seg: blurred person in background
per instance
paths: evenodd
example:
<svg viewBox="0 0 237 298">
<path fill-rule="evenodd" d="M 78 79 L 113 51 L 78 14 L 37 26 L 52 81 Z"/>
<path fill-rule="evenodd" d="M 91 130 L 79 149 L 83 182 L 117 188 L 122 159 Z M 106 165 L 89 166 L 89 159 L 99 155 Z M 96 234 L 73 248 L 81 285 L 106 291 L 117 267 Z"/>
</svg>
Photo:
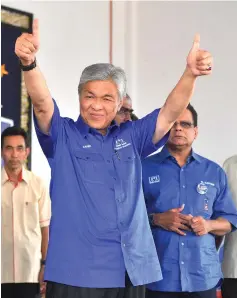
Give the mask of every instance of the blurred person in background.
<svg viewBox="0 0 237 298">
<path fill-rule="evenodd" d="M 233 232 L 235 233 L 231 233 L 225 236 L 224 245 L 224 256 L 222 264 L 222 268 L 224 277 L 224 281 L 222 287 L 222 294 L 223 298 L 237 298 L 237 231 Z M 228 182 L 232 195 L 232 197 L 237 208 L 237 154 L 225 160 L 223 167 L 227 174 Z"/>
</svg>

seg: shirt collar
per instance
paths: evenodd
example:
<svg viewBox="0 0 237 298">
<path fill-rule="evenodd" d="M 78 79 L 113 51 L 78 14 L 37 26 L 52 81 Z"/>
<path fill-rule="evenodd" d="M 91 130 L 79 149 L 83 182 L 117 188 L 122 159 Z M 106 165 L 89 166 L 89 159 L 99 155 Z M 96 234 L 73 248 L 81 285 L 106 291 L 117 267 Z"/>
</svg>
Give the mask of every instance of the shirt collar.
<svg viewBox="0 0 237 298">
<path fill-rule="evenodd" d="M 21 182 L 23 180 L 27 183 L 29 183 L 29 179 L 27 171 L 23 166 L 22 169 L 22 170 L 19 175 L 18 182 Z M 3 168 L 2 166 L 1 177 L 1 181 L 2 185 L 6 183 L 8 181 L 10 181 L 7 173 L 4 166 Z"/>
<path fill-rule="evenodd" d="M 90 130 L 90 128 L 84 121 L 81 116 L 80 114 L 76 122 L 76 125 L 77 127 L 84 137 L 85 137 L 89 134 Z"/>
<path fill-rule="evenodd" d="M 191 155 L 194 159 L 200 163 L 202 162 L 202 160 L 200 156 L 193 151 L 193 148 L 191 154 Z"/>
<path fill-rule="evenodd" d="M 81 115 L 77 118 L 76 125 L 84 137 L 85 137 L 90 133 L 94 134 L 97 133 L 98 133 L 96 129 L 92 128 L 86 123 L 85 122 L 81 116 Z M 119 128 L 119 125 L 113 120 L 108 128 L 108 133 L 116 128 Z"/>
<path fill-rule="evenodd" d="M 160 163 L 164 161 L 166 159 L 172 156 L 166 146 L 164 146 L 160 153 L 159 155 L 158 153 L 159 159 L 158 161 L 160 162 Z"/>
<path fill-rule="evenodd" d="M 158 162 L 162 162 L 166 159 L 172 157 L 172 156 L 169 151 L 167 147 L 168 146 L 164 146 L 160 153 L 160 154 L 157 155 L 158 159 Z M 190 162 L 191 159 L 193 159 L 200 163 L 201 163 L 202 160 L 200 156 L 193 151 L 193 148 L 191 151 L 190 157 L 189 155 L 188 161 Z"/>
</svg>

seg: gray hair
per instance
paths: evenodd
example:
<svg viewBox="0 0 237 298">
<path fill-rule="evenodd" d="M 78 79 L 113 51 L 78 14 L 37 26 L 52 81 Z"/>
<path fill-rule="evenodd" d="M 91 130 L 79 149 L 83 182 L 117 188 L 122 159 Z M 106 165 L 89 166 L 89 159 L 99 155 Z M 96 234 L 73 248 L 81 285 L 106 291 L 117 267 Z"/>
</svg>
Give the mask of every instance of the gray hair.
<svg viewBox="0 0 237 298">
<path fill-rule="evenodd" d="M 116 84 L 118 91 L 119 96 L 121 101 L 126 95 L 126 76 L 124 70 L 111 64 L 107 63 L 98 63 L 89 66 L 84 69 L 81 75 L 81 76 L 78 88 L 78 89 L 79 96 L 84 86 L 87 82 L 94 81 L 104 81 L 111 80 Z"/>
</svg>

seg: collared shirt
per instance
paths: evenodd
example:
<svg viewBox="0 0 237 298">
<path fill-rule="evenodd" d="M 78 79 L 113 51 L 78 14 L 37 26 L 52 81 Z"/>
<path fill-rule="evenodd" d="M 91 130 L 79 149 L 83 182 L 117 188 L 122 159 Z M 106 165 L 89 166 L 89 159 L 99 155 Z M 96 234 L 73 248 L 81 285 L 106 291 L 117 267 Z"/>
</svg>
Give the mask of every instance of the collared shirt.
<svg viewBox="0 0 237 298">
<path fill-rule="evenodd" d="M 16 184 L 9 180 L 8 176 L 4 168 L 2 168 L 1 177 L 2 186 L 1 193 L 1 268 L 1 283 L 25 283 L 38 282 L 38 276 L 40 268 L 41 252 L 41 228 L 49 225 L 51 213 L 51 206 L 49 194 L 41 179 L 26 169 L 22 168 L 22 179 Z"/>
<path fill-rule="evenodd" d="M 237 225 L 237 212 L 228 189 L 226 175 L 219 165 L 213 162 L 192 152 L 185 165 L 181 168 L 177 163 L 175 158 L 170 155 L 165 146 L 161 152 L 144 160 L 143 167 L 143 184 L 148 214 L 155 213 L 163 213 L 173 208 L 177 208 L 185 204 L 183 214 L 190 214 L 194 216 L 201 216 L 207 219 L 216 219 L 220 217 L 227 219 L 235 228 Z M 213 234 L 209 233 L 202 236 L 197 236 L 192 232 L 187 232 L 187 236 L 182 236 L 174 232 L 157 227 L 152 229 L 154 239 L 162 270 L 163 280 L 149 285 L 148 288 L 152 290 L 178 292 L 192 292 L 208 290 L 216 286 L 222 276 L 219 260 L 215 245 L 215 238 Z"/>
<path fill-rule="evenodd" d="M 237 278 L 237 231 L 233 232 L 235 233 L 231 233 L 227 235 L 226 235 L 224 243 L 224 257 L 223 261 L 222 266 L 223 273 L 225 278 Z M 232 194 L 232 197 L 235 203 L 235 204 L 237 208 L 237 155 L 235 155 L 225 161 L 224 166 L 223 166 L 227 174 L 228 179 L 228 183 Z"/>
<path fill-rule="evenodd" d="M 52 177 L 51 182 L 52 216 L 50 231 L 50 237 L 44 279 L 73 286 L 98 288 L 125 287 L 125 271 L 126 269 L 133 284 L 138 285 L 161 279 L 161 273 L 153 239 L 148 221 L 142 187 L 141 163 L 140 158 L 148 155 L 166 142 L 168 134 L 155 146 L 152 142 L 159 109 L 144 118 L 135 122 L 127 122 L 119 126 L 114 123 L 109 127 L 106 135 L 104 136 L 84 123 L 80 116 L 76 122 L 68 118 L 61 118 L 58 108 L 54 102 L 54 113 L 52 118 L 50 130 L 48 135 L 42 133 L 37 126 L 37 120 L 35 120 L 38 139 L 51 167 Z"/>
</svg>

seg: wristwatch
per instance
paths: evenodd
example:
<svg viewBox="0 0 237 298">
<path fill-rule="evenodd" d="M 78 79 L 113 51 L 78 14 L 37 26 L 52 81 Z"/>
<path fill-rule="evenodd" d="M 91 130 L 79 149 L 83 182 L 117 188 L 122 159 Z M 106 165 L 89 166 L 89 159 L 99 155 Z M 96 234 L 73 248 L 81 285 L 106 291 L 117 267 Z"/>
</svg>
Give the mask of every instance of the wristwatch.
<svg viewBox="0 0 237 298">
<path fill-rule="evenodd" d="M 46 262 L 46 260 L 41 260 L 41 266 L 45 266 Z"/>
<path fill-rule="evenodd" d="M 156 224 L 154 222 L 154 213 L 148 215 L 149 222 L 151 227 L 156 227 Z"/>
<path fill-rule="evenodd" d="M 33 69 L 37 66 L 36 63 L 36 59 L 29 65 L 23 65 L 20 60 L 20 66 L 21 70 L 25 71 L 29 71 Z"/>
</svg>

